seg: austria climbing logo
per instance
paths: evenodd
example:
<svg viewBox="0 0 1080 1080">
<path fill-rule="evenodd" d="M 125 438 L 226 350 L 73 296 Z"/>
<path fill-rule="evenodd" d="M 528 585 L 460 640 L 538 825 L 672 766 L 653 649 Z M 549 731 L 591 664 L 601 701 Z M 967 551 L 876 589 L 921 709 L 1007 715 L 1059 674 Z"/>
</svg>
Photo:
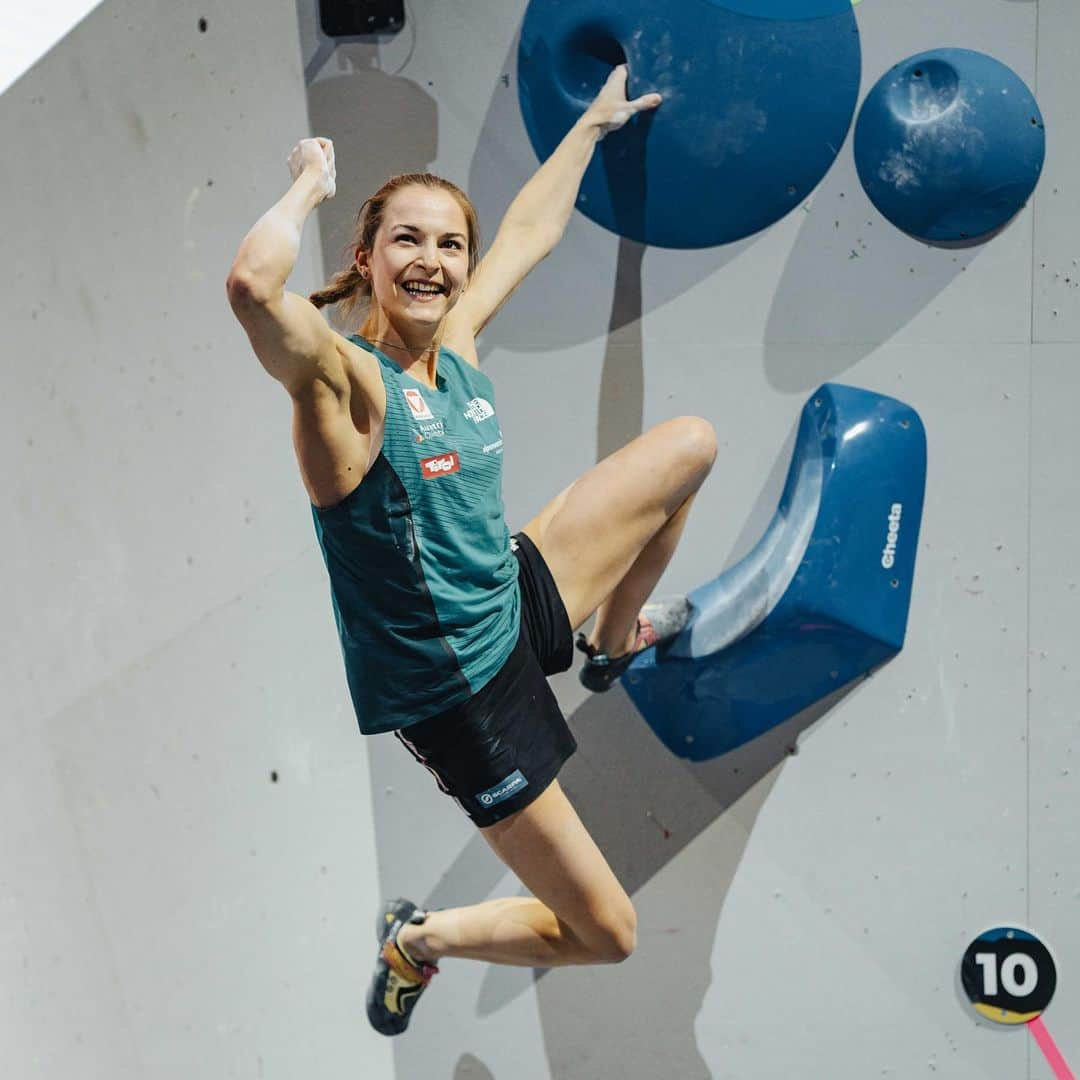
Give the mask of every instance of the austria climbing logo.
<svg viewBox="0 0 1080 1080">
<path fill-rule="evenodd" d="M 902 511 L 902 504 L 893 504 L 888 517 L 888 526 L 886 544 L 883 550 L 881 560 L 881 566 L 886 569 L 891 569 L 894 565 Z"/>
<path fill-rule="evenodd" d="M 421 420 L 433 420 L 433 415 L 421 392 L 417 389 L 413 388 L 407 388 L 402 391 L 408 405 L 414 418 Z"/>
<path fill-rule="evenodd" d="M 477 397 L 468 402 L 464 415 L 468 419 L 472 420 L 474 423 L 478 423 L 494 415 L 494 408 L 487 400 Z"/>
<path fill-rule="evenodd" d="M 453 452 L 446 454 L 420 460 L 420 466 L 424 479 L 434 479 L 460 471 L 460 462 L 457 452 Z"/>
<path fill-rule="evenodd" d="M 426 423 L 420 422 L 414 430 L 415 442 L 419 443 L 424 441 L 425 439 L 440 438 L 445 435 L 445 429 L 443 420 L 434 420 Z"/>
</svg>

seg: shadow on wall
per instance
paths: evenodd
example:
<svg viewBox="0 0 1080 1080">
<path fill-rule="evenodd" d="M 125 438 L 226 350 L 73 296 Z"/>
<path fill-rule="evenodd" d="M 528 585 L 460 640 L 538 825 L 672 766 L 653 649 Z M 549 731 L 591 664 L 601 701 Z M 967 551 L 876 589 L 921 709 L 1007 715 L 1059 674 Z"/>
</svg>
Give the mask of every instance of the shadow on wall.
<svg viewBox="0 0 1080 1080">
<path fill-rule="evenodd" d="M 632 897 L 741 799 L 737 820 L 701 851 L 721 855 L 708 866 L 688 868 L 680 876 L 680 908 L 648 939 L 643 932 L 638 954 L 619 980 L 619 1007 L 597 1008 L 597 1002 L 610 999 L 612 971 L 607 968 L 566 968 L 545 979 L 548 971 L 490 965 L 475 1006 L 478 1016 L 493 1015 L 535 985 L 551 1077 L 578 1080 L 583 1047 L 618 1046 L 621 1060 L 638 1044 L 646 1057 L 664 1060 L 664 1074 L 687 1080 L 708 1080 L 710 1073 L 696 1050 L 695 1018 L 712 978 L 708 959 L 722 907 L 759 811 L 779 771 L 777 767 L 796 751 L 798 737 L 863 681 L 859 679 L 742 748 L 713 761 L 693 764 L 670 755 L 638 716 L 621 688 L 591 698 L 570 717 L 580 748 L 563 769 L 559 780 L 622 884 Z M 478 833 L 474 834 L 424 903 L 429 907 L 455 906 L 489 894 L 506 872 Z M 679 1002 L 661 1025 L 641 1025 L 641 1017 L 654 1015 L 657 1001 Z M 461 1060 L 457 1076 L 486 1076 L 477 1059 Z M 633 974 L 635 960 L 648 963 L 648 973 Z M 687 877 L 703 882 L 699 889 L 685 888 Z"/>
<path fill-rule="evenodd" d="M 470 1053 L 466 1053 L 459 1059 L 454 1072 L 453 1080 L 495 1080 L 494 1075 L 483 1062 Z"/>
<path fill-rule="evenodd" d="M 615 272 L 615 281 L 605 353 L 602 366 L 597 420 L 596 461 L 600 461 L 642 434 L 645 402 L 643 345 L 641 329 L 642 309 L 642 267 L 645 245 L 620 237 Z"/>
<path fill-rule="evenodd" d="M 905 326 L 967 268 L 984 246 L 949 252 L 905 235 L 889 224 L 869 202 L 856 175 L 850 133 L 839 156 L 809 199 L 793 213 L 805 218 L 773 296 L 764 335 L 766 376 L 782 392 L 806 391 L 846 371 Z M 761 233 L 722 247 L 672 252 L 657 248 L 654 255 L 665 271 L 650 276 L 650 296 L 638 295 L 637 304 L 624 302 L 628 259 L 636 258 L 639 272 L 645 249 L 631 253 L 623 240 L 614 249 L 611 234 L 575 214 L 556 253 L 533 271 L 525 303 L 512 300 L 480 342 L 481 357 L 495 347 L 547 351 L 594 340 L 607 329 L 610 347 L 616 334 L 641 314 L 666 303 L 740 257 Z M 503 81 L 495 86 L 470 169 L 469 191 L 488 230 L 494 228 L 514 196 L 538 166 L 522 121 L 516 90 L 516 38 L 503 65 Z M 593 288 L 582 288 L 584 281 L 615 281 L 609 324 L 605 327 Z M 615 393 L 628 372 L 616 368 L 610 348 L 604 370 Z M 609 450 L 622 443 L 602 436 L 598 443 Z"/>
<path fill-rule="evenodd" d="M 427 171 L 437 152 L 437 106 L 435 100 L 411 79 L 388 74 L 378 69 L 378 46 L 362 43 L 338 45 L 334 62 L 345 66 L 340 75 L 320 79 L 307 88 L 311 129 L 334 142 L 338 184 L 335 197 L 321 206 L 317 217 L 324 256 L 326 280 L 348 263 L 345 248 L 349 245 L 359 208 L 392 174 Z M 345 333 L 355 332 L 355 328 L 335 327 Z M 378 154 L 369 153 L 371 147 L 378 147 Z M 330 307 L 332 321 L 336 310 Z"/>
<path fill-rule="evenodd" d="M 616 291 L 613 304 L 614 324 L 604 322 L 609 312 L 595 304 L 603 283 L 614 281 L 625 250 L 610 233 L 575 213 L 559 248 L 533 272 L 521 296 L 513 297 L 480 341 L 481 358 L 498 345 L 516 350 L 550 351 L 597 339 L 608 330 L 621 328 L 627 319 L 641 316 L 635 305 L 622 306 Z M 516 194 L 539 166 L 523 124 L 517 93 L 517 35 L 503 64 L 504 77 L 494 88 L 469 171 L 469 191 L 488 232 L 494 229 Z M 679 252 L 665 263 L 665 275 L 650 283 L 649 309 L 660 307 L 737 257 L 752 243 L 752 239 L 723 247 Z"/>
<path fill-rule="evenodd" d="M 666 753 L 619 689 L 589 700 L 572 718 L 580 749 L 563 770 L 561 783 L 629 894 L 634 896 L 681 852 L 741 800 L 739 814 L 698 850 L 715 858 L 709 866 L 682 866 L 678 883 L 678 907 L 669 911 L 663 901 L 670 893 L 663 886 L 661 900 L 646 900 L 653 924 L 641 926 L 639 951 L 649 970 L 635 974 L 629 965 L 618 982 L 619 1007 L 598 1009 L 595 1003 L 610 996 L 613 972 L 605 967 L 564 970 L 551 979 L 538 977 L 537 992 L 552 1078 L 567 1080 L 580 1076 L 580 1050 L 591 1045 L 620 1047 L 620 1060 L 664 1061 L 663 1074 L 686 1080 L 709 1080 L 710 1072 L 698 1053 L 694 1024 L 713 976 L 709 959 L 723 905 L 759 812 L 785 759 L 795 752 L 798 737 L 852 689 L 845 688 L 744 747 L 711 762 L 691 764 Z M 498 1005 L 493 985 L 506 979 L 501 970 L 490 969 L 480 1001 L 489 1010 Z M 641 1023 L 664 1001 L 679 1003 L 659 1025 Z"/>
<path fill-rule="evenodd" d="M 912 320 L 980 253 L 981 246 L 947 252 L 898 233 L 868 202 L 856 174 L 848 140 L 833 167 L 799 213 L 805 218 L 773 297 L 764 336 L 766 374 L 771 384 L 785 392 L 806 391 L 843 373 Z M 601 415 L 597 441 L 598 459 L 640 434 L 644 392 L 640 360 L 622 354 L 621 346 L 640 345 L 640 319 L 646 311 L 662 305 L 738 258 L 754 241 L 754 237 L 721 248 L 655 253 L 667 272 L 652 275 L 647 299 L 640 283 L 646 247 L 610 234 L 575 214 L 557 251 L 531 274 L 525 301 L 513 298 L 479 341 L 482 359 L 495 347 L 550 351 L 608 335 L 601 398 L 613 407 Z M 333 138 L 338 161 L 339 192 L 318 214 L 327 278 L 343 265 L 359 205 L 393 173 L 428 170 L 437 155 L 437 106 L 434 98 L 412 80 L 380 71 L 376 46 L 355 43 L 338 46 L 335 62 L 347 65 L 341 75 L 313 82 L 308 92 L 312 129 Z M 478 208 L 488 241 L 507 207 L 538 166 L 523 125 L 516 95 L 516 39 L 505 61 L 506 78 L 495 85 L 470 169 L 469 192 Z M 596 306 L 596 290 L 583 282 L 613 281 L 611 307 Z M 374 144 L 381 148 L 378 157 L 366 152 Z"/>
<path fill-rule="evenodd" d="M 495 1014 L 535 982 L 552 1076 L 578 1077 L 582 1046 L 647 1045 L 650 1059 L 661 1054 L 667 1075 L 705 1080 L 710 1074 L 695 1049 L 694 1018 L 712 977 L 708 960 L 721 910 L 761 803 L 799 736 L 853 688 L 847 687 L 738 750 L 708 763 L 689 763 L 667 753 L 619 688 L 588 700 L 571 718 L 580 749 L 560 775 L 563 786 L 628 892 L 634 895 L 738 802 L 740 820 L 722 833 L 724 846 L 711 865 L 692 871 L 704 880 L 691 908 L 675 911 L 662 945 L 649 948 L 649 976 L 621 978 L 619 1007 L 596 1009 L 596 1001 L 610 995 L 610 970 L 569 968 L 550 981 L 527 969 L 490 966 L 475 1007 L 480 1015 Z M 597 431 L 597 458 L 605 456 L 640 434 L 644 407 L 641 324 L 645 304 L 641 279 L 645 248 L 576 218 L 558 252 L 537 269 L 528 286 L 529 303 L 511 303 L 485 334 L 482 354 L 495 346 L 550 351 L 607 334 Z M 821 250 L 847 234 L 853 215 L 818 211 L 842 198 L 863 199 L 851 162 L 842 157 L 823 184 L 787 264 L 770 313 L 765 364 L 771 382 L 786 390 L 809 389 L 852 364 L 922 308 L 958 271 L 957 264 L 924 261 L 917 289 L 908 284 L 897 306 L 895 255 L 877 264 L 865 257 L 850 282 L 825 286 Z M 360 205 L 391 173 L 426 170 L 437 155 L 437 110 L 435 100 L 413 81 L 379 71 L 374 47 L 354 44 L 338 48 L 353 70 L 309 86 L 311 128 L 335 140 L 340 188 L 319 218 L 328 276 L 338 269 Z M 516 42 L 507 60 L 508 85 L 496 85 L 470 171 L 470 191 L 489 232 L 537 164 L 521 123 L 513 72 Z M 506 873 L 481 836 L 473 832 L 424 903 L 428 907 L 453 907 L 489 894 Z M 753 239 L 721 248 L 659 255 L 671 271 L 654 285 L 649 307 L 658 306 L 732 261 Z M 371 745 L 372 776 L 391 788 L 399 775 L 412 777 L 416 766 L 387 742 Z M 821 350 L 825 367 L 815 367 L 796 343 L 837 337 L 837 324 L 855 344 L 849 350 Z M 662 1027 L 639 1024 L 659 1000 L 678 1001 L 679 1008 Z M 491 1075 L 480 1060 L 465 1054 L 456 1065 L 457 1080 Z M 606 310 L 595 305 L 596 290 L 582 282 L 613 280 L 612 303 Z M 375 807 L 380 854 L 398 826 Z M 759 523 L 749 522 L 735 549 L 755 541 Z M 782 451 L 770 481 L 779 484 L 788 457 Z"/>
<path fill-rule="evenodd" d="M 978 247 L 948 252 L 900 232 L 879 214 L 867 197 L 856 172 L 850 134 L 838 158 L 805 207 L 797 211 L 805 220 L 791 249 L 772 300 L 764 336 L 764 367 L 769 383 L 783 392 L 806 392 L 837 377 L 890 338 L 936 298 L 979 254 Z"/>
</svg>

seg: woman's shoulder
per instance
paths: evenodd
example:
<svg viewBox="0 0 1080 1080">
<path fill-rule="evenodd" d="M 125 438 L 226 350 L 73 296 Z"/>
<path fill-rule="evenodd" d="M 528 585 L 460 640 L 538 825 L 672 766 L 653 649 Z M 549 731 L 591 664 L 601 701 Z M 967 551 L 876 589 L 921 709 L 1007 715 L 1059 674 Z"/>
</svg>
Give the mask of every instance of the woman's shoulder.
<svg viewBox="0 0 1080 1080">
<path fill-rule="evenodd" d="M 447 327 L 440 347 L 462 361 L 470 367 L 478 371 L 480 370 L 479 359 L 473 334 L 466 329 L 458 328 L 452 324 Z"/>
<path fill-rule="evenodd" d="M 449 367 L 454 373 L 453 378 L 461 390 L 471 397 L 479 396 L 494 397 L 494 385 L 490 377 L 479 367 L 478 362 L 472 363 L 444 343 L 440 355 L 440 364 L 444 371 Z"/>
</svg>

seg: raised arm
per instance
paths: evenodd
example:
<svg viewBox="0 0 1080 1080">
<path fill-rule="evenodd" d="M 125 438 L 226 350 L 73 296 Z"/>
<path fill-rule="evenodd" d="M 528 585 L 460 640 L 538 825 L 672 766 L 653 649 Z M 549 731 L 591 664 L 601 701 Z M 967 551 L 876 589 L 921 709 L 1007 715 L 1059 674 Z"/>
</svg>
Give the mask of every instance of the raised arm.
<svg viewBox="0 0 1080 1080">
<path fill-rule="evenodd" d="M 627 69 L 623 64 L 613 70 L 601 92 L 549 157 L 513 200 L 505 215 L 491 247 L 476 270 L 465 294 L 452 312 L 447 327 L 447 337 L 478 333 L 537 263 L 549 254 L 562 237 L 574 207 L 579 187 L 597 142 L 608 133 L 621 127 L 636 113 L 658 107 L 662 96 L 652 92 L 629 102 L 626 95 Z"/>
<path fill-rule="evenodd" d="M 285 285 L 296 263 L 304 222 L 313 209 L 336 192 L 333 146 L 328 139 L 303 139 L 288 160 L 294 183 L 287 194 L 258 220 L 242 242 L 225 285 L 231 307 L 247 333 L 255 353 L 269 374 L 282 383 L 293 399 L 293 440 L 303 481 L 313 504 L 321 506 L 335 505 L 363 479 L 369 459 L 371 429 L 382 422 L 378 396 L 382 384 L 376 372 L 368 389 L 360 379 L 361 394 L 354 394 L 346 366 L 348 344 L 326 322 L 319 310 L 305 297 L 286 291 Z"/>
</svg>

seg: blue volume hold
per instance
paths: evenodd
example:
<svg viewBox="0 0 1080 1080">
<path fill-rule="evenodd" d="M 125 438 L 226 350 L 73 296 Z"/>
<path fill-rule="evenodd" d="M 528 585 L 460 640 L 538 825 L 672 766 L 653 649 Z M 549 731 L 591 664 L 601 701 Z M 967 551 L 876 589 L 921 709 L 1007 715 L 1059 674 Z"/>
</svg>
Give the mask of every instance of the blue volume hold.
<svg viewBox="0 0 1080 1080">
<path fill-rule="evenodd" d="M 729 243 L 764 229 L 803 203 L 833 163 L 851 127 L 859 89 L 861 58 L 857 25 L 849 3 L 836 0 L 742 0 L 730 4 L 701 0 L 659 4 L 654 0 L 531 0 L 522 26 L 518 58 L 518 92 L 526 130 L 539 159 L 545 160 L 589 105 L 616 64 L 628 64 L 630 97 L 657 90 L 665 99 L 657 110 L 639 116 L 603 140 L 583 179 L 576 207 L 594 222 L 625 237 L 660 247 L 694 249 Z"/>
<path fill-rule="evenodd" d="M 642 651 L 621 679 L 631 699 L 659 738 L 676 755 L 698 761 L 711 759 L 746 743 L 897 654 L 904 643 L 925 489 L 926 443 L 923 425 L 913 409 L 894 399 L 840 384 L 824 384 L 803 408 L 796 444 L 778 510 L 761 540 L 744 559 L 689 595 L 695 611 L 683 632 L 667 645 Z"/>
<path fill-rule="evenodd" d="M 934 244 L 984 239 L 1008 222 L 1025 204 L 1039 180 L 1045 156 L 1045 134 L 1042 115 L 1030 90 L 1010 68 L 986 54 L 963 49 L 949 48 L 920 53 L 892 67 L 867 94 L 856 125 L 854 152 L 859 177 L 871 201 L 888 221 L 914 237 Z"/>
<path fill-rule="evenodd" d="M 708 0 L 717 6 L 759 18 L 790 20 L 819 18 L 842 13 L 852 7 L 852 0 Z"/>
</svg>

